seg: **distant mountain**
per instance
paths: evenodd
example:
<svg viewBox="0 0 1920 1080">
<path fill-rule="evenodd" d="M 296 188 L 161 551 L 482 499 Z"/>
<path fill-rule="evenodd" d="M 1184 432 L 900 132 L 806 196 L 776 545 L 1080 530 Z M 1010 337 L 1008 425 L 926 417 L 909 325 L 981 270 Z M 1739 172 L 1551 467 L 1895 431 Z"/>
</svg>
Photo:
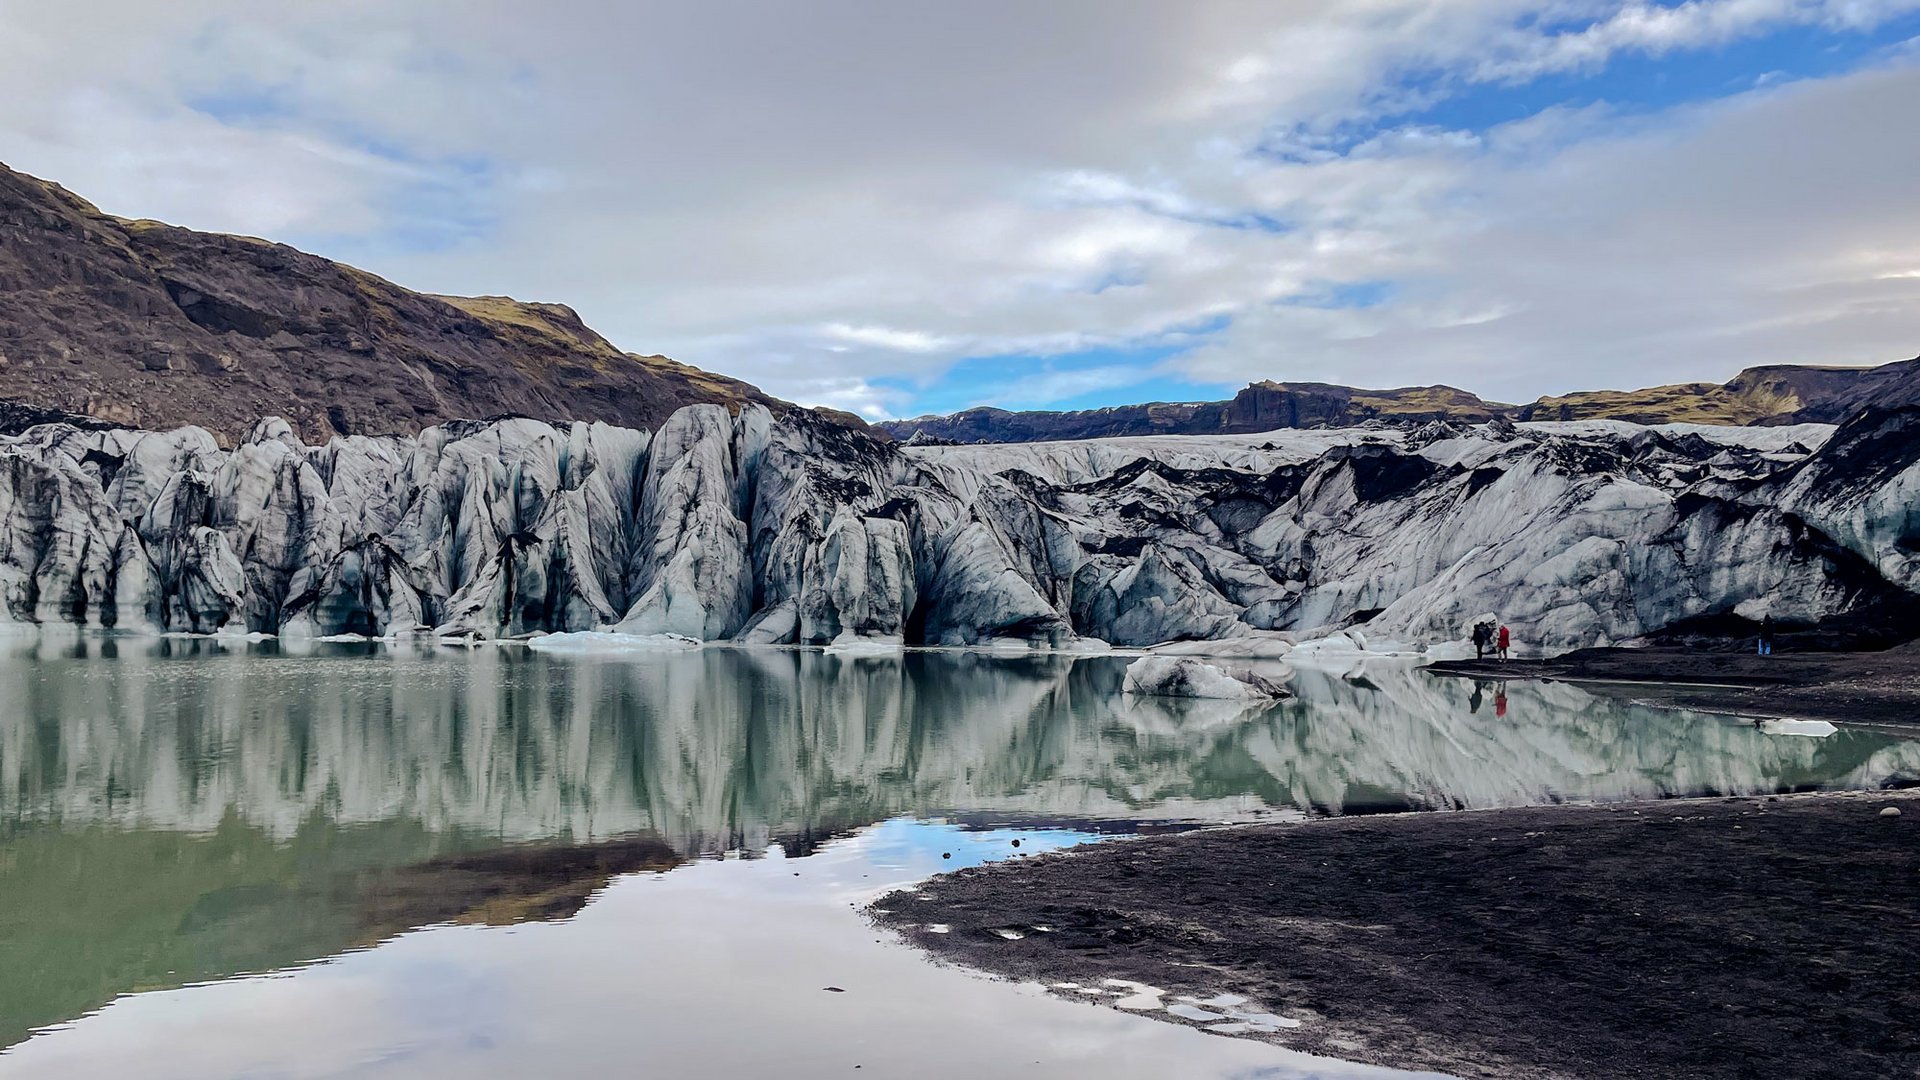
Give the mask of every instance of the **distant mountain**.
<svg viewBox="0 0 1920 1080">
<path fill-rule="evenodd" d="M 195 424 L 233 441 L 262 415 L 284 415 L 310 439 L 342 434 L 407 433 L 447 420 L 517 414 L 549 421 L 596 420 L 652 429 L 684 405 L 761 403 L 781 412 L 794 408 L 745 383 L 659 357 L 624 353 L 585 325 L 571 308 L 496 297 L 450 297 L 415 293 L 363 271 L 279 244 L 109 216 L 59 186 L 0 166 L 0 421 L 13 431 L 22 423 L 66 414 L 146 428 Z"/>
<path fill-rule="evenodd" d="M 1287 428 L 1347 427 L 1373 420 L 1419 423 L 1438 419 L 1479 424 L 1499 415 L 1516 420 L 1617 419 L 1649 424 L 1684 422 L 1730 425 L 1758 425 L 1842 421 L 1867 406 L 1920 403 L 1920 358 L 1874 367 L 1851 368 L 1778 365 L 1747 369 L 1725 384 L 1689 383 L 1630 391 L 1597 391 L 1542 398 L 1526 406 L 1487 401 L 1470 392 L 1443 385 L 1372 390 L 1317 383 L 1254 382 L 1227 402 L 1159 403 L 1070 412 L 1018 412 L 982 407 L 947 415 L 883 422 L 874 426 L 902 440 L 969 443 L 1068 440 L 1128 435 L 1249 433 Z"/>
<path fill-rule="evenodd" d="M 1746 369 L 1725 384 L 1697 383 L 1677 384 L 1630 391 L 1591 391 L 1540 399 L 1521 410 L 1520 420 L 1617 419 L 1640 423 L 1687 422 L 1726 425 L 1763 425 L 1814 422 L 1838 423 L 1870 405 L 1912 404 L 1920 400 L 1920 358 L 1872 367 L 1830 367 L 1799 365 L 1771 365 Z"/>
<path fill-rule="evenodd" d="M 1019 442 L 1135 435 L 1247 433 L 1286 428 L 1351 426 L 1374 418 L 1423 422 L 1441 418 L 1483 423 L 1497 415 L 1515 415 L 1519 407 L 1485 400 L 1449 385 L 1373 391 L 1319 383 L 1281 383 L 1265 381 L 1249 385 L 1228 402 L 1157 403 L 1068 412 L 1013 412 L 984 406 L 948 415 L 882 422 L 875 426 L 903 440 L 921 434 L 924 441 L 987 442 Z"/>
</svg>

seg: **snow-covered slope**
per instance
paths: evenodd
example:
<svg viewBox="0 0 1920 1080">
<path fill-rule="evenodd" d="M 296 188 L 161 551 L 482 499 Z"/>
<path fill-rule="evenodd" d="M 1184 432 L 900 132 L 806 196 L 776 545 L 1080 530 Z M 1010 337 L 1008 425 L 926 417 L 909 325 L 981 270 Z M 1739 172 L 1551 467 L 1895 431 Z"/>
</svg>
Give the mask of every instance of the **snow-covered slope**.
<svg viewBox="0 0 1920 1080">
<path fill-rule="evenodd" d="M 767 643 L 883 641 L 963 645 L 1006 639 L 1061 641 L 1076 635 L 1133 645 L 1352 624 L 1410 642 L 1462 638 L 1470 617 L 1495 611 L 1527 648 L 1559 649 L 1631 638 L 1694 616 L 1734 613 L 1803 621 L 1910 598 L 1920 586 L 1920 409 L 1870 413 L 1842 427 L 1644 427 L 1611 421 L 1272 432 L 1246 436 L 1156 437 L 990 446 L 904 448 L 807 418 L 693 405 L 652 433 L 586 423 L 556 427 L 526 418 L 441 425 L 413 438 L 340 438 L 308 448 L 281 421 L 263 420 L 231 451 L 202 431 L 87 431 L 51 424 L 0 441 L 0 621 L 296 636 L 424 631 L 485 637 L 597 629 Z"/>
</svg>

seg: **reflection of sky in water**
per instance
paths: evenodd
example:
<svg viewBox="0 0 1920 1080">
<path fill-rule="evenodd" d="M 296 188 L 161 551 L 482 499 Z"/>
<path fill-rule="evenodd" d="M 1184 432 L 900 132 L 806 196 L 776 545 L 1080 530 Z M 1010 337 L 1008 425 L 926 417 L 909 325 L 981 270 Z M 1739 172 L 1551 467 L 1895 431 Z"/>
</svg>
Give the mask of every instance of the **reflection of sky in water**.
<svg viewBox="0 0 1920 1080">
<path fill-rule="evenodd" d="M 972 865 L 1025 852 L 1093 838 L 1060 830 L 966 832 L 957 826 L 896 819 L 822 846 L 806 858 L 709 859 L 669 872 L 621 877 L 571 921 L 498 928 L 448 927 L 426 930 L 294 972 L 123 998 L 100 1013 L 16 1047 L 6 1055 L 10 1076 L 74 1078 L 256 1076 L 441 1077 L 569 1075 L 692 1077 L 818 1077 L 850 1075 L 966 1080 L 983 1077 L 1236 1078 L 1374 1077 L 1399 1074 L 1306 1057 L 1279 1047 L 1146 1020 L 936 965 L 866 924 L 853 910 L 878 893 L 958 863 Z"/>
<path fill-rule="evenodd" d="M 1920 777 L 1920 743 L 1851 730 L 1820 739 L 1775 736 L 1733 720 L 1604 702 L 1566 685 L 1514 685 L 1503 714 L 1471 684 L 1387 665 L 1358 680 L 1302 670 L 1298 700 L 1272 706 L 1122 697 L 1120 659 L 923 654 L 855 660 L 813 652 L 718 649 L 625 659 L 540 657 L 518 649 L 441 650 L 223 645 L 77 638 L 0 644 L 0 786 L 0 1045 L 139 989 L 93 1016 L 8 1050 L 4 1072 L 28 1076 L 446 1076 L 653 1071 L 662 1076 L 841 1075 L 861 1063 L 869 1076 L 1301 1076 L 1304 1063 L 1278 1049 L 1164 1025 L 961 975 L 876 938 L 852 909 L 884 890 L 940 873 L 1149 827 L 1318 812 L 1880 785 Z M 371 921 L 367 903 L 412 869 L 506 844 L 585 844 L 655 834 L 693 860 L 669 872 L 619 876 L 568 921 L 438 927 L 367 946 L 429 916 Z M 510 882 L 509 913 L 489 920 L 541 919 L 540 883 Z M 334 959 L 270 977 L 231 976 Z"/>
<path fill-rule="evenodd" d="M 1098 834 L 1057 829 L 1008 829 L 968 830 L 952 823 L 926 822 L 900 818 L 888 820 L 863 831 L 856 840 L 864 849 L 867 859 L 878 869 L 898 871 L 914 879 L 934 873 L 956 870 L 1022 855 L 1030 855 L 1102 839 Z"/>
</svg>

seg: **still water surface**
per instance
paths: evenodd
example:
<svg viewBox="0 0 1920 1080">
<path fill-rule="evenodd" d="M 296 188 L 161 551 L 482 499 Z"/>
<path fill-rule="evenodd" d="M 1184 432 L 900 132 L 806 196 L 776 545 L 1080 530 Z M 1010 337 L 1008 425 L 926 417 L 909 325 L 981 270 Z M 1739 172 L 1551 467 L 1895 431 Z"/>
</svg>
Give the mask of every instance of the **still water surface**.
<svg viewBox="0 0 1920 1080">
<path fill-rule="evenodd" d="M 1120 659 L 928 653 L 852 658 L 804 650 L 731 650 L 568 658 L 514 648 L 452 649 L 166 640 L 0 639 L 0 1048 L 4 1076 L 514 1076 L 584 1072 L 670 1076 L 916 1076 L 1280 1077 L 1384 1075 L 985 980 L 933 964 L 868 927 L 855 910 L 879 892 L 941 871 L 1139 831 L 1325 813 L 1878 786 L 1920 780 L 1920 743 L 1851 729 L 1824 739 L 1769 735 L 1732 719 L 1623 706 L 1563 685 L 1478 686 L 1389 665 L 1343 676 L 1302 670 L 1295 701 L 1265 706 L 1123 697 Z"/>
</svg>

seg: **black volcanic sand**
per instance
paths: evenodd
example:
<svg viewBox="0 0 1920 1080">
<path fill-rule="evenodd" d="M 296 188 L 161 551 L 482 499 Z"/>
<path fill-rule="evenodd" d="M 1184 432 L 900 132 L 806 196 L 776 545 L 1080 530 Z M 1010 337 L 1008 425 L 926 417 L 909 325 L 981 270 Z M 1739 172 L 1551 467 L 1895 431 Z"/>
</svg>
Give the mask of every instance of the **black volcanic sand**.
<svg viewBox="0 0 1920 1080">
<path fill-rule="evenodd" d="M 959 871 L 876 902 L 872 917 L 936 955 L 1005 976 L 1093 985 L 1115 977 L 1201 998 L 1228 991 L 1306 1023 L 1271 1039 L 1328 1056 L 1475 1077 L 1688 1078 L 1913 1077 L 1920 1063 L 1920 792 L 1900 791 L 1353 817 L 1231 828 L 1112 843 Z M 995 928 L 1026 932 L 1008 941 Z"/>
<path fill-rule="evenodd" d="M 1875 652 L 1790 652 L 1764 657 L 1745 652 L 1718 652 L 1676 648 L 1611 648 L 1582 650 L 1550 659 L 1530 659 L 1436 662 L 1426 668 L 1434 674 L 1489 679 L 1547 678 L 1587 684 L 1586 689 L 1656 705 L 1684 707 L 1758 717 L 1821 719 L 1836 722 L 1920 725 L 1920 642 Z"/>
</svg>

